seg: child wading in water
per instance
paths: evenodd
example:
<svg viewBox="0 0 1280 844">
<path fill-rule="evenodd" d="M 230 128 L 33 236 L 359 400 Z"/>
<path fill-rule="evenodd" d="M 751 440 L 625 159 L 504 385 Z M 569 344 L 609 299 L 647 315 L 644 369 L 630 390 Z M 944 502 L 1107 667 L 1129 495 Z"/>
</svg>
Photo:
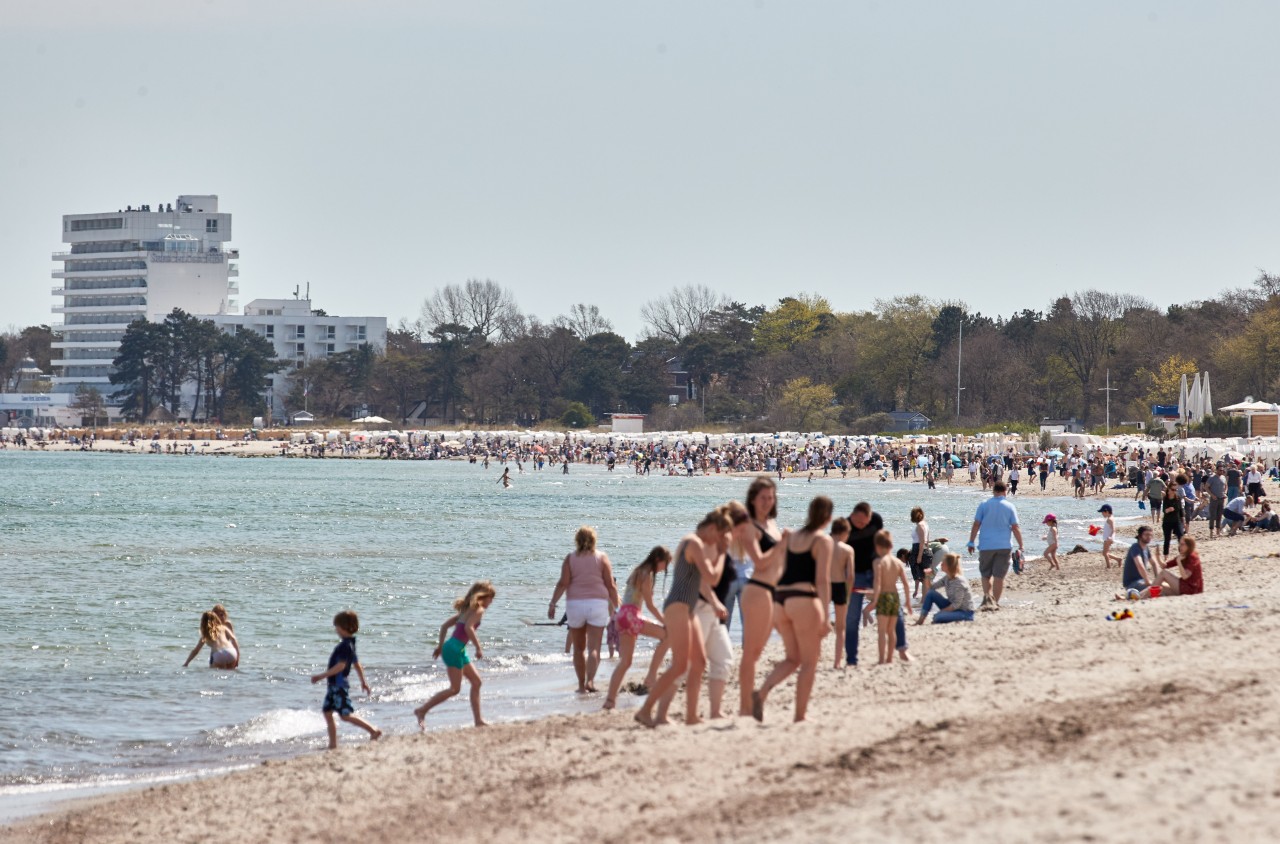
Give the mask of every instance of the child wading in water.
<svg viewBox="0 0 1280 844">
<path fill-rule="evenodd" d="M 356 669 L 363 690 L 367 695 L 371 691 L 356 653 L 355 635 L 359 628 L 358 616 L 352 611 L 343 611 L 334 616 L 333 626 L 341 641 L 332 653 L 328 663 L 328 671 L 310 677 L 313 684 L 323 679 L 328 679 L 328 688 L 322 709 L 326 720 L 329 740 L 329 750 L 337 747 L 337 731 L 334 712 L 344 721 L 355 725 L 369 732 L 372 740 L 377 740 L 383 732 L 352 713 L 356 710 L 348 697 L 348 676 L 352 667 Z"/>
<path fill-rule="evenodd" d="M 880 530 L 874 537 L 875 548 L 879 555 L 873 563 L 874 579 L 872 593 L 864 611 L 864 623 L 869 625 L 873 609 L 877 617 L 879 654 L 879 664 L 890 664 L 897 649 L 897 639 L 895 627 L 903 605 L 897 588 L 900 581 L 906 596 L 906 611 L 911 614 L 910 589 L 905 568 L 900 560 L 893 555 L 893 538 L 887 530 Z"/>
<path fill-rule="evenodd" d="M 414 710 L 420 729 L 425 731 L 425 716 L 434 707 L 459 693 L 463 677 L 471 683 L 470 701 L 476 727 L 488 726 L 481 716 L 480 693 L 482 680 L 466 654 L 467 642 L 474 644 L 477 659 L 483 659 L 482 648 L 476 633 L 485 611 L 493 601 L 496 593 L 490 581 L 481 581 L 473 584 L 464 597 L 454 602 L 454 608 L 457 612 L 443 623 L 440 629 L 440 641 L 433 653 L 433 658 L 441 657 L 446 666 L 450 686 L 436 694 L 422 705 Z M 454 632 L 446 642 L 445 636 L 452 626 Z"/>
<path fill-rule="evenodd" d="M 1045 559 L 1050 565 L 1052 570 L 1061 570 L 1057 556 L 1057 552 L 1059 543 L 1058 538 L 1058 526 L 1055 514 L 1047 514 L 1044 518 L 1043 523 L 1047 526 L 1048 532 L 1046 536 L 1047 544 L 1044 553 Z"/>
<path fill-rule="evenodd" d="M 235 669 L 239 664 L 239 646 L 230 623 L 225 620 L 225 608 L 221 617 L 216 612 L 220 605 L 213 610 L 202 614 L 200 625 L 200 640 L 184 662 L 184 667 L 188 666 L 204 646 L 208 645 L 211 650 L 209 667 L 222 669 Z"/>
</svg>

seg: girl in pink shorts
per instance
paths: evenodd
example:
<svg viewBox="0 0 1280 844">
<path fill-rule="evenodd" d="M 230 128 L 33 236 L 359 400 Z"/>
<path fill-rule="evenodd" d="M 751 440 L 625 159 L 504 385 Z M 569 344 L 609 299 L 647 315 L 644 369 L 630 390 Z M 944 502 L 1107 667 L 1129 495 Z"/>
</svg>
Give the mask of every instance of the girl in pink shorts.
<svg viewBox="0 0 1280 844">
<path fill-rule="evenodd" d="M 656 545 L 629 576 L 621 603 L 613 618 L 619 637 L 618 649 L 619 661 L 612 675 L 603 709 L 614 709 L 619 690 L 631 665 L 637 638 L 642 634 L 661 640 L 665 637 L 665 630 L 662 624 L 662 614 L 656 607 L 653 600 L 653 590 L 656 574 L 666 569 L 671 560 L 671 553 L 664 547 Z M 645 605 L 658 622 L 649 621 L 641 616 L 641 604 Z"/>
</svg>

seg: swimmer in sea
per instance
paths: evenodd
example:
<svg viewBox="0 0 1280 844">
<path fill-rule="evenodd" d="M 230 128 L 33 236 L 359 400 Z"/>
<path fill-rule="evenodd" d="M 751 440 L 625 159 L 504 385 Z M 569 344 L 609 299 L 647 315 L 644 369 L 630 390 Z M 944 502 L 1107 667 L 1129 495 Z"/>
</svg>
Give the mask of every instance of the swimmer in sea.
<svg viewBox="0 0 1280 844">
<path fill-rule="evenodd" d="M 206 644 L 212 649 L 211 667 L 223 669 L 234 669 L 239 663 L 239 648 L 233 633 L 214 612 L 210 611 L 202 614 L 200 625 L 201 638 L 184 663 L 184 667 L 188 666 Z"/>
</svg>

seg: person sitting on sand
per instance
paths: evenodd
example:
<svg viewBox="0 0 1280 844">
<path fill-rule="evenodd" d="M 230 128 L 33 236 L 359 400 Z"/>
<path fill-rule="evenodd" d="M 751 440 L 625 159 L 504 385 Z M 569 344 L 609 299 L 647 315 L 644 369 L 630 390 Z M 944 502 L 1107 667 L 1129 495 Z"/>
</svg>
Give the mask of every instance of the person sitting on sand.
<svg viewBox="0 0 1280 844">
<path fill-rule="evenodd" d="M 1138 594 L 1140 599 L 1147 599 L 1151 597 L 1152 588 L 1159 588 L 1161 596 L 1170 596 L 1200 594 L 1204 591 L 1201 561 L 1196 552 L 1196 539 L 1188 535 L 1180 539 L 1178 549 L 1179 553 L 1170 565 L 1161 572 L 1155 583 Z"/>
<path fill-rule="evenodd" d="M 1132 595 L 1136 595 L 1149 586 L 1151 579 L 1148 573 L 1151 566 L 1151 551 L 1148 547 L 1154 535 L 1153 529 L 1146 524 L 1137 529 L 1135 541 L 1129 548 L 1122 566 L 1122 584 L 1127 593 L 1118 595 L 1117 599 L 1123 600 Z"/>
<path fill-rule="evenodd" d="M 200 640 L 184 662 L 186 668 L 206 644 L 211 650 L 210 667 L 222 669 L 235 669 L 239 664 L 239 646 L 234 634 L 215 612 L 209 611 L 202 614 L 200 625 Z"/>
<path fill-rule="evenodd" d="M 1250 496 L 1236 496 L 1229 501 L 1224 508 L 1222 516 L 1224 521 L 1228 524 L 1226 536 L 1233 536 L 1243 525 L 1247 517 L 1246 508 L 1253 505 L 1255 500 Z"/>
<path fill-rule="evenodd" d="M 959 554 L 949 553 L 942 558 L 941 571 L 944 576 L 935 581 L 936 587 L 924 595 L 920 615 L 916 622 L 917 626 L 924 624 L 932 609 L 937 608 L 933 623 L 940 624 L 963 621 L 972 621 L 974 617 L 972 593 L 968 582 L 962 573 Z"/>
<path fill-rule="evenodd" d="M 619 690 L 631 665 L 638 636 L 644 635 L 661 640 L 665 638 L 665 630 L 662 625 L 663 615 L 656 607 L 653 600 L 653 588 L 657 572 L 665 572 L 672 558 L 669 550 L 662 546 L 655 546 L 628 577 L 620 606 L 613 619 L 619 634 L 619 661 L 611 677 L 603 709 L 614 709 Z M 649 621 L 641 616 L 641 604 L 647 607 L 656 621 Z M 661 659 L 655 653 L 655 663 Z"/>
<path fill-rule="evenodd" d="M 425 716 L 434 707 L 459 693 L 464 676 L 471 685 L 470 700 L 475 726 L 480 727 L 488 726 L 481 716 L 480 692 L 483 681 L 465 653 L 468 642 L 474 645 L 477 659 L 483 659 L 482 647 L 476 632 L 486 611 L 497 593 L 489 581 L 479 581 L 472 585 L 465 596 L 454 602 L 455 613 L 441 625 L 439 642 L 433 652 L 433 658 L 442 658 L 446 666 L 450 686 L 437 693 L 414 711 L 420 730 L 425 730 Z M 445 636 L 451 627 L 453 631 L 447 642 Z"/>
</svg>

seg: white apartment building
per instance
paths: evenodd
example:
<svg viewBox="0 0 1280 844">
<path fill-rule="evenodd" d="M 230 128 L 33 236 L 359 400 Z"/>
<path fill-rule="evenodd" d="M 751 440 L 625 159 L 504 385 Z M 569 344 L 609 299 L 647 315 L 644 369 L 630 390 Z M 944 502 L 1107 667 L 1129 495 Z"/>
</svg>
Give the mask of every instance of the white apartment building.
<svg viewBox="0 0 1280 844">
<path fill-rule="evenodd" d="M 368 342 L 379 354 L 385 352 L 388 320 L 384 317 L 344 317 L 315 315 L 310 298 L 288 299 L 256 299 L 246 304 L 243 314 L 219 314 L 201 317 L 211 320 L 224 331 L 233 335 L 246 330 L 255 331 L 274 343 L 277 358 L 291 362 L 295 371 L 311 359 L 330 356 L 355 349 Z M 293 386 L 293 372 L 286 368 L 269 377 L 269 387 L 266 393 L 270 415 L 278 420 L 304 408 L 288 406 L 287 397 Z"/>
<path fill-rule="evenodd" d="M 71 249 L 51 256 L 63 267 L 51 274 L 62 282 L 52 292 L 62 300 L 52 311 L 65 315 L 52 348 L 62 356 L 54 360 L 53 393 L 72 393 L 81 383 L 95 387 L 107 397 L 113 390 L 108 375 L 128 323 L 140 317 L 160 322 L 176 307 L 194 315 L 233 314 L 237 309 L 238 250 L 226 246 L 231 237 L 231 214 L 219 213 L 217 195 L 181 195 L 174 203 L 152 209 L 149 205 L 110 213 L 63 215 L 63 240 Z"/>
</svg>

